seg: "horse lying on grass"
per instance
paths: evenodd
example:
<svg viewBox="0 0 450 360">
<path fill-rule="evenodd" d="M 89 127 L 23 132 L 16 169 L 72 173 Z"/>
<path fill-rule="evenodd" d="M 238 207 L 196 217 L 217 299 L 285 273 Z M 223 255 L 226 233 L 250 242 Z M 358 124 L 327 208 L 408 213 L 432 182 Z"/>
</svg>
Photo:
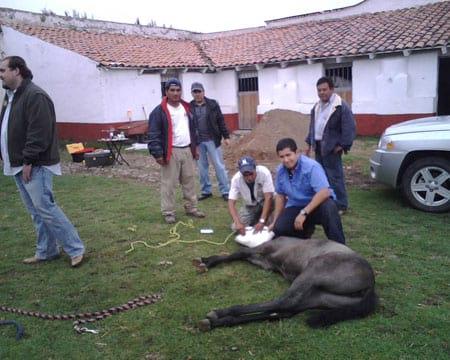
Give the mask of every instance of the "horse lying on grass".
<svg viewBox="0 0 450 360">
<path fill-rule="evenodd" d="M 209 312 L 206 319 L 199 321 L 199 328 L 204 331 L 221 326 L 231 326 L 259 320 L 287 318 L 309 309 L 317 309 L 322 310 L 312 314 L 307 321 L 308 325 L 314 328 L 328 326 L 346 320 L 365 317 L 374 312 L 378 301 L 374 288 L 375 283 L 373 270 L 368 262 L 358 254 L 343 244 L 328 240 L 320 240 L 314 239 L 302 240 L 290 237 L 279 237 L 253 248 L 247 248 L 243 247 L 231 255 L 218 255 L 192 260 L 199 272 L 204 272 L 220 263 L 238 260 L 246 260 L 267 270 L 272 270 L 278 272 L 292 284 L 281 297 L 271 301 L 248 305 L 238 305 Z"/>
</svg>

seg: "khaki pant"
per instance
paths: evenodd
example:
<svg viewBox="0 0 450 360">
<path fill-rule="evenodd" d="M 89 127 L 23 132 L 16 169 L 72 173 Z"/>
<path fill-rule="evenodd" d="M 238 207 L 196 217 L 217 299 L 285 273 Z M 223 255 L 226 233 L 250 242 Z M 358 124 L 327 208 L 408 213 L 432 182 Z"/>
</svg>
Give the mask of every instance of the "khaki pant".
<svg viewBox="0 0 450 360">
<path fill-rule="evenodd" d="M 175 215 L 176 202 L 175 197 L 176 188 L 179 182 L 182 188 L 183 197 L 185 201 L 184 206 L 186 212 L 191 212 L 197 210 L 197 198 L 195 186 L 195 181 L 194 160 L 189 146 L 185 148 L 172 148 L 172 155 L 168 164 L 161 167 L 161 211 L 164 216 L 169 215 Z"/>
</svg>

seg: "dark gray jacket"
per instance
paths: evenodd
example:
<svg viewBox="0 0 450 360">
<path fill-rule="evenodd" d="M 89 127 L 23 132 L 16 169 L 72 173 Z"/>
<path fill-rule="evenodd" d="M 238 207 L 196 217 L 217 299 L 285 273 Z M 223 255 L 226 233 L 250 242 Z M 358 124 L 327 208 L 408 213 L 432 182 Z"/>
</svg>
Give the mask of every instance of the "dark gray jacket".
<svg viewBox="0 0 450 360">
<path fill-rule="evenodd" d="M 207 118 L 207 121 L 210 133 L 212 136 L 216 147 L 220 146 L 222 138 L 227 139 L 230 137 L 228 130 L 225 123 L 224 118 L 219 105 L 216 100 L 205 97 Z M 195 114 L 194 107 L 196 106 L 194 100 L 190 101 L 191 110 L 195 119 Z"/>
<path fill-rule="evenodd" d="M 337 104 L 334 108 L 325 127 L 321 143 L 321 154 L 324 156 L 332 152 L 337 145 L 340 145 L 343 149 L 345 153 L 349 151 L 356 135 L 356 126 L 354 118 L 349 105 L 339 97 Z M 311 111 L 311 118 L 308 136 L 306 137 L 305 141 L 315 149 L 316 145 L 315 138 L 315 114 L 316 104 Z"/>
<path fill-rule="evenodd" d="M 28 79 L 24 79 L 14 95 L 8 122 L 8 150 L 11 166 L 21 166 L 25 164 L 30 164 L 39 166 L 43 165 L 47 166 L 56 164 L 60 161 L 58 149 L 58 144 L 56 128 L 56 119 L 54 106 L 52 101 L 47 93 Z M 0 119 L 1 124 L 6 109 L 7 101 L 6 96 L 2 108 Z"/>
</svg>

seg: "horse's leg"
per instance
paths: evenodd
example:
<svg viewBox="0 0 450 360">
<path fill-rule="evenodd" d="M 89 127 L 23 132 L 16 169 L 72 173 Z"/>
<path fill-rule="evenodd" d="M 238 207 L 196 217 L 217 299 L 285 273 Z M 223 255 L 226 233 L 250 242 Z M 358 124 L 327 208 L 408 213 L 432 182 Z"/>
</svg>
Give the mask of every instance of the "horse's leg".
<svg viewBox="0 0 450 360">
<path fill-rule="evenodd" d="M 234 253 L 227 255 L 216 255 L 208 257 L 197 258 L 192 261 L 194 266 L 196 266 L 198 271 L 202 272 L 206 271 L 210 268 L 215 266 L 221 263 L 234 261 L 237 260 L 243 260 L 247 259 L 254 254 L 254 250 L 250 248 L 241 248 Z"/>
<path fill-rule="evenodd" d="M 226 308 L 211 311 L 207 316 L 209 319 L 213 320 L 228 316 L 240 316 L 249 314 L 266 313 L 289 313 L 294 314 L 309 308 L 309 304 L 308 300 L 314 290 L 313 284 L 309 281 L 308 277 L 301 273 L 294 281 L 285 293 L 279 298 L 267 302 L 244 305 L 237 305 Z"/>
<path fill-rule="evenodd" d="M 199 322 L 198 327 L 203 331 L 207 331 L 212 329 L 212 328 L 224 326 L 232 326 L 246 323 L 256 321 L 269 320 L 273 320 L 285 318 L 288 318 L 296 314 L 292 313 L 259 313 L 255 314 L 251 314 L 239 316 L 227 316 L 215 319 L 208 318 L 204 319 Z"/>
</svg>

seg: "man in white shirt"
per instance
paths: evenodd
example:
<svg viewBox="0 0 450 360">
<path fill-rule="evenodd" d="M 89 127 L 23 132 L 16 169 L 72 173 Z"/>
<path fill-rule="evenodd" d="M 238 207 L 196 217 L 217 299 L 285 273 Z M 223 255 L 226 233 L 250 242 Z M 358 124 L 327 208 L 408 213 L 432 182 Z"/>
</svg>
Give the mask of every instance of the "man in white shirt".
<svg viewBox="0 0 450 360">
<path fill-rule="evenodd" d="M 265 166 L 257 165 L 254 159 L 249 156 L 244 156 L 238 162 L 239 171 L 232 177 L 228 201 L 228 206 L 230 214 L 233 220 L 232 229 L 242 235 L 245 235 L 245 226 L 253 226 L 255 232 L 260 232 L 269 221 L 268 219 L 273 209 L 273 199 L 274 187 L 272 177 L 270 171 Z M 240 196 L 242 197 L 243 205 L 238 212 L 236 209 L 236 203 Z"/>
<path fill-rule="evenodd" d="M 190 111 L 190 105 L 181 99 L 181 84 L 178 79 L 173 78 L 166 81 L 165 88 L 166 95 L 160 104 L 152 111 L 149 117 L 149 139 L 148 148 L 150 153 L 161 167 L 161 211 L 166 223 L 171 224 L 176 223 L 176 204 L 175 193 L 177 182 L 181 184 L 183 195 L 185 202 L 184 206 L 186 215 L 202 219 L 206 215 L 197 209 L 197 197 L 195 187 L 195 176 L 194 159 L 198 159 L 198 131 Z"/>
</svg>

